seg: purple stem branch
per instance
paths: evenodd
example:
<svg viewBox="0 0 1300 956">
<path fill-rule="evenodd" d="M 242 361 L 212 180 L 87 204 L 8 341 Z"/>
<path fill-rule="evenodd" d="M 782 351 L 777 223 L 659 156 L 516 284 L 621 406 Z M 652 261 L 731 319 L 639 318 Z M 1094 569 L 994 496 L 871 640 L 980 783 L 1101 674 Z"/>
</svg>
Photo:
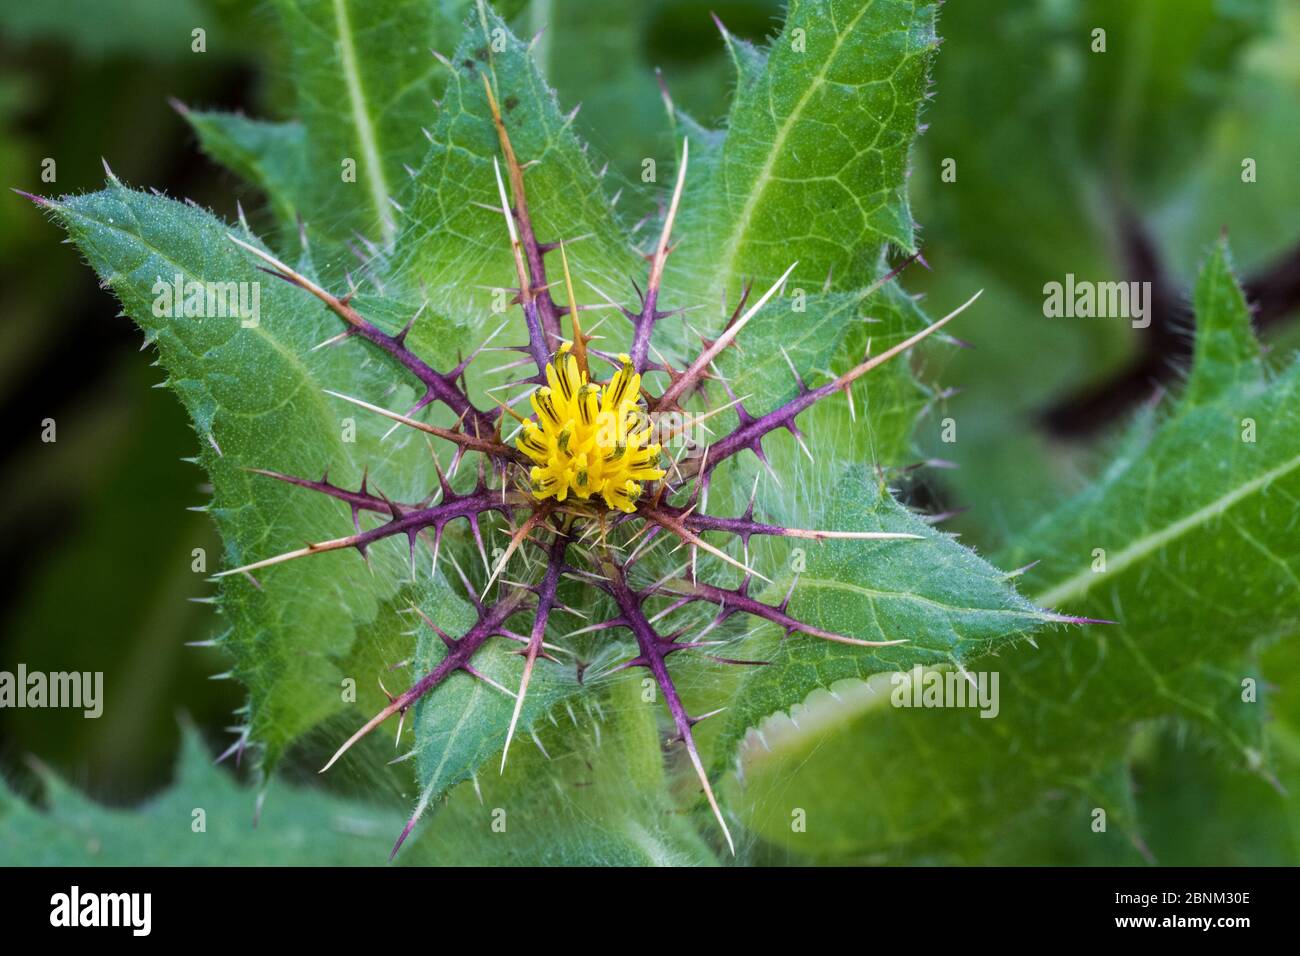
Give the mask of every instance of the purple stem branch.
<svg viewBox="0 0 1300 956">
<path fill-rule="evenodd" d="M 734 855 L 735 849 L 730 832 L 721 813 L 694 741 L 692 727 L 701 718 L 693 718 L 687 712 L 667 668 L 666 657 L 671 651 L 685 648 L 659 635 L 642 610 L 642 604 L 646 596 L 633 591 L 627 583 L 622 570 L 611 561 L 606 561 L 604 566 L 609 576 L 605 588 L 619 607 L 622 624 L 634 634 L 640 654 L 629 665 L 646 667 L 654 676 L 667 704 L 679 737 L 684 745 L 714 814 Z"/>
</svg>

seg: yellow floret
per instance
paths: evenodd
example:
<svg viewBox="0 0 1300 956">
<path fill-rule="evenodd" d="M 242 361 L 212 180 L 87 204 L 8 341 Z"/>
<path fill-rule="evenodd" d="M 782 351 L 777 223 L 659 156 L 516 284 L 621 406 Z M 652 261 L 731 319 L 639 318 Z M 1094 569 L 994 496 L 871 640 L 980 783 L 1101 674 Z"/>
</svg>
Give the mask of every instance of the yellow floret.
<svg viewBox="0 0 1300 956">
<path fill-rule="evenodd" d="M 515 445 L 534 463 L 529 473 L 535 498 L 565 501 L 570 494 L 584 500 L 598 495 L 610 509 L 633 512 L 645 482 L 659 479 L 666 473 L 659 467 L 660 445 L 647 443 L 652 430 L 640 404 L 640 379 L 626 354 L 619 356 L 622 366 L 605 386 L 589 382 L 566 344 L 545 370 L 547 384 L 537 389 L 530 398 L 535 417 L 525 422 Z"/>
</svg>

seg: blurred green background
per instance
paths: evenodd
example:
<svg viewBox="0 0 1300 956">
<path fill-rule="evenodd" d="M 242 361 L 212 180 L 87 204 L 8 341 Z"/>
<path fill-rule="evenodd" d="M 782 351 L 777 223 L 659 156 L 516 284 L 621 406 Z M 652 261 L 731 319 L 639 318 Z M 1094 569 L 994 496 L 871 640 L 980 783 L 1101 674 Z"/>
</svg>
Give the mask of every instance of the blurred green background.
<svg viewBox="0 0 1300 956">
<path fill-rule="evenodd" d="M 951 0 L 939 14 L 943 45 L 910 182 L 926 262 L 906 270 L 904 284 L 948 303 L 985 289 L 979 320 L 959 333 L 972 345 L 933 370 L 953 394 L 917 428 L 917 461 L 940 459 L 959 467 L 918 469 L 905 492 L 918 508 L 958 512 L 948 526 L 986 554 L 1087 480 L 1118 426 L 1144 401 L 1177 381 L 1191 346 L 1185 296 L 1196 264 L 1222 229 L 1228 230 L 1267 345 L 1295 347 L 1300 270 L 1300 3 L 1259 0 Z M 163 377 L 112 299 L 30 204 L 9 194 L 1 200 L 0 393 L 6 427 L 0 533 L 6 551 L 0 669 L 102 670 L 114 697 L 132 702 L 87 721 L 76 710 L 0 711 L 0 773 L 29 793 L 39 790 L 33 755 L 103 803 L 127 805 L 154 793 L 169 779 L 180 744 L 178 714 L 188 714 L 212 751 L 225 748 L 241 689 L 214 676 L 225 667 L 214 651 L 185 644 L 208 639 L 217 625 L 201 599 L 210 589 L 191 568 L 193 548 L 220 553 L 207 516 L 185 509 L 201 501 L 202 474 L 181 459 L 194 453 L 195 437 L 172 395 L 149 387 Z M 0 15 L 0 179 L 34 194 L 77 192 L 102 185 L 101 156 L 124 181 L 192 199 L 233 220 L 238 200 L 256 227 L 272 222 L 261 198 L 206 158 L 168 100 L 268 117 L 285 114 L 276 17 L 265 4 L 236 0 L 2 0 Z M 760 42 L 780 22 L 779 2 L 651 0 L 633 4 L 517 1 L 504 5 L 521 35 L 551 24 L 535 49 L 565 108 L 580 102 L 579 128 L 637 204 L 639 160 L 671 150 L 673 129 L 655 69 L 676 108 L 709 125 L 721 120 L 733 80 L 710 10 L 736 35 Z M 1157 297 L 1152 328 L 1139 332 L 1122 322 L 1044 318 L 1042 286 L 1070 274 L 1089 279 L 1151 281 Z M 1173 736 L 1152 740 L 1141 758 L 1177 777 L 1180 744 Z M 194 28 L 206 29 L 207 52 L 190 51 Z M 57 443 L 40 441 L 45 418 L 57 422 Z M 1172 790 L 1171 812 L 1200 813 Z M 942 422 L 956 422 L 958 442 L 942 441 Z M 1106 30 L 1106 52 L 1091 50 L 1096 29 Z M 45 159 L 56 162 L 56 180 L 42 181 Z M 1176 844 L 1184 830 L 1171 814 L 1167 828 Z M 1244 161 L 1252 161 L 1256 178 L 1243 182 Z"/>
</svg>

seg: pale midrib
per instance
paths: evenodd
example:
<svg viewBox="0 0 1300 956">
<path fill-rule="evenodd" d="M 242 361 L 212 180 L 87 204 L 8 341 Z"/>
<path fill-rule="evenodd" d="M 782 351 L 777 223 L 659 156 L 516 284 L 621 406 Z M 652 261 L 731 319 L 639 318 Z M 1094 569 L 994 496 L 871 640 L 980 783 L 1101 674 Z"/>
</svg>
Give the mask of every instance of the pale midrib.
<svg viewBox="0 0 1300 956">
<path fill-rule="evenodd" d="M 429 791 L 433 789 L 435 782 L 439 781 L 457 740 L 474 710 L 481 689 L 476 678 L 471 687 L 471 698 L 465 705 L 455 724 L 447 731 L 446 742 L 438 763 L 434 770 L 429 776 Z M 441 789 L 446 790 L 445 783 Z"/>
<path fill-rule="evenodd" d="M 870 599 L 900 600 L 929 606 L 942 611 L 959 614 L 993 613 L 1006 616 L 1040 621 L 1044 619 L 1044 613 L 1036 609 L 1020 609 L 1012 607 L 968 607 L 948 604 L 915 592 L 899 591 L 883 591 L 870 588 L 852 582 L 813 577 L 804 574 L 799 579 L 806 588 L 847 591 L 865 596 Z"/>
<path fill-rule="evenodd" d="M 725 264 L 720 273 L 725 289 L 730 283 L 734 266 L 744 237 L 756 208 L 770 182 L 776 160 L 784 148 L 785 141 L 814 93 L 822 86 L 845 40 L 874 3 L 867 2 L 846 29 L 838 33 L 835 43 L 821 68 L 780 127 L 733 230 L 724 259 Z"/>
<path fill-rule="evenodd" d="M 339 38 L 340 59 L 365 167 L 363 173 L 369 186 L 373 203 L 379 216 L 385 242 L 392 241 L 394 225 L 388 201 L 388 192 L 373 127 L 366 109 L 366 102 L 357 65 L 350 23 L 346 7 L 346 0 L 334 0 L 335 20 Z"/>
<path fill-rule="evenodd" d="M 1107 558 L 1105 571 L 1095 572 L 1089 567 L 1081 570 L 1059 585 L 1037 596 L 1036 603 L 1044 607 L 1056 607 L 1082 596 L 1096 584 L 1123 572 L 1136 563 L 1186 534 L 1220 517 L 1232 507 L 1277 479 L 1300 467 L 1300 454 L 1273 469 L 1244 484 L 1168 526 L 1138 539 L 1118 553 Z"/>
</svg>

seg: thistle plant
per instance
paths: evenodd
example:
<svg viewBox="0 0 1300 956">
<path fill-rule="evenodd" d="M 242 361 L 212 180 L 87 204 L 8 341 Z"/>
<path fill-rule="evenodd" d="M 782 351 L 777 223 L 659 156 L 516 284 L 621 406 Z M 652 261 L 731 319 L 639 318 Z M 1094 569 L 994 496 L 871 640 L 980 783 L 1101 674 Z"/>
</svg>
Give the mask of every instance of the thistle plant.
<svg viewBox="0 0 1300 956">
<path fill-rule="evenodd" d="M 233 37 L 188 4 L 136 4 L 116 18 L 111 47 L 186 63 L 185 96 L 225 87 L 216 61 L 264 54 L 272 120 L 172 102 L 203 153 L 233 174 L 202 186 L 220 212 L 127 185 L 56 197 L 85 165 L 85 116 L 165 116 L 164 91 L 124 83 L 30 129 L 20 102 L 15 182 L 64 231 L 143 335 L 166 392 L 88 409 L 77 355 L 54 363 L 77 385 L 26 455 L 63 463 L 116 403 L 151 409 L 137 446 L 155 449 L 174 394 L 193 426 L 198 498 L 184 519 L 168 512 L 196 482 L 190 464 L 135 461 L 88 512 L 74 563 L 56 560 L 11 613 L 27 673 L 92 645 L 123 664 L 105 669 L 105 715 L 148 723 L 124 680 L 184 619 L 203 627 L 245 701 L 225 728 L 233 737 L 212 766 L 210 739 L 190 732 L 173 784 L 137 810 L 96 807 L 39 768 L 39 807 L 0 783 L 0 858 L 63 863 L 1294 863 L 1300 789 L 1300 367 L 1273 336 L 1296 313 L 1295 152 L 1299 20 L 1277 2 L 938 4 L 926 0 L 797 0 L 730 7 L 711 28 L 707 4 L 512 0 L 506 20 L 479 0 L 271 0 Z M 100 34 L 75 19 L 55 35 L 100 48 Z M 137 483 L 170 476 L 171 495 L 150 502 Z M 0 671 L 0 706 L 13 699 L 12 658 Z M 1082 442 L 1132 416 L 1116 440 Z"/>
<path fill-rule="evenodd" d="M 227 554 L 214 601 L 229 627 L 216 639 L 248 693 L 228 756 L 252 754 L 264 786 L 290 755 L 386 790 L 418 793 L 394 854 L 426 817 L 430 842 L 448 839 L 435 808 L 468 832 L 490 811 L 527 807 L 533 837 L 583 860 L 705 859 L 744 851 L 741 827 L 773 831 L 731 788 L 759 749 L 784 758 L 775 728 L 843 689 L 920 668 L 976 680 L 970 670 L 1025 657 L 999 725 L 1018 729 L 969 744 L 970 724 L 927 724 L 965 788 L 919 801 L 890 793 L 875 850 L 942 818 L 972 831 L 987 797 L 1024 780 L 1091 793 L 1091 774 L 1036 748 L 1038 726 L 1073 719 L 1067 708 L 1033 707 L 1037 661 L 1058 660 L 1056 702 L 1076 692 L 1070 663 L 1081 629 L 1048 631 L 1051 650 L 1036 658 L 1036 630 L 1133 614 L 1141 588 L 1121 607 L 1107 598 L 1173 540 L 1084 502 L 1001 560 L 1003 572 L 941 529 L 944 516 L 909 507 L 902 492 L 927 461 L 911 433 L 936 419 L 950 397 L 937 372 L 958 315 L 977 330 L 983 304 L 974 288 L 928 315 L 902 286 L 920 255 L 905 186 L 936 45 L 932 4 L 828 0 L 792 3 L 781 32 L 759 48 L 718 28 L 737 80 L 725 129 L 706 129 L 664 97 L 672 150 L 646 160 L 674 171 L 631 188 L 645 215 L 623 216 L 608 178 L 546 83 L 537 42 L 521 42 L 483 2 L 451 25 L 425 3 L 391 0 L 340 20 L 337 5 L 283 1 L 300 117 L 277 124 L 179 106 L 208 153 L 250 178 L 268 198 L 259 235 L 241 209 L 233 224 L 185 203 L 127 188 L 111 173 L 103 193 L 37 201 L 63 226 L 145 334 L 194 424 Z M 1207 377 L 1191 381 L 1220 419 L 1239 401 L 1213 343 L 1241 338 L 1232 361 L 1250 361 L 1225 247 L 1206 268 Z M 160 315 L 154 285 L 176 276 L 179 284 L 261 283 L 261 316 Z M 907 777 L 923 774 L 894 719 L 855 747 Z M 1092 715 L 1115 741 L 1154 710 L 1098 707 Z M 1190 514 L 1169 518 L 1181 535 L 1235 493 L 1185 494 Z M 1077 568 L 1102 527 L 1113 559 L 1101 570 Z M 1268 459 L 1242 488 L 1259 493 L 1292 459 Z M 1001 750 L 1038 756 L 988 782 Z M 395 723 L 394 756 L 374 730 Z M 1020 580 L 1036 581 L 1033 601 L 1016 592 Z"/>
<path fill-rule="evenodd" d="M 563 240 L 539 242 L 528 208 L 524 168 L 516 156 L 487 75 L 482 77 L 510 183 L 509 193 L 495 159 L 496 184 L 518 278 L 512 299 L 520 309 L 529 341 L 513 347 L 530 373 L 511 384 L 523 387 L 534 416 L 526 419 L 504 402 L 489 410 L 477 407 L 460 383 L 481 349 L 444 373 L 433 369 L 406 347 L 411 324 L 392 337 L 361 315 L 345 296 L 335 296 L 276 258 L 233 235 L 229 239 L 259 259 L 267 270 L 321 301 L 344 322 L 343 332 L 321 344 L 332 346 L 358 335 L 413 375 L 425 391 L 404 413 L 346 396 L 337 396 L 450 445 L 454 471 L 468 455 L 478 459 L 474 490 L 458 494 L 438 464 L 438 490 L 422 503 L 395 502 L 365 485 L 353 492 L 321 480 L 261 471 L 265 475 L 347 502 L 357 531 L 221 572 L 216 577 L 250 573 L 290 560 L 349 547 L 361 553 L 386 537 L 406 537 L 413 577 L 420 539 L 431 539 L 434 574 L 445 527 L 465 519 L 486 565 L 482 523 L 488 515 L 501 515 L 510 531 L 509 546 L 494 566 L 482 599 L 466 586 L 478 618 L 463 634 L 451 636 L 426 616 L 423 620 L 447 646 L 446 656 L 345 741 L 323 769 L 384 721 L 406 712 L 458 670 L 515 698 L 500 765 L 504 766 L 538 657 L 560 663 L 544 647 L 562 578 L 577 578 L 611 598 L 615 614 L 581 631 L 628 630 L 636 640 L 636 655 L 610 669 L 645 668 L 653 675 L 714 815 L 733 854 L 735 847 L 694 740 L 693 725 L 715 713 L 688 715 L 666 662 L 672 653 L 699 650 L 721 664 L 758 665 L 713 654 L 720 641 L 705 639 L 712 629 L 737 613 L 774 624 L 785 634 L 861 647 L 885 647 L 907 640 L 866 640 L 801 622 L 788 612 L 791 594 L 772 605 L 749 595 L 755 569 L 704 539 L 705 532 L 722 532 L 747 546 L 754 534 L 806 539 L 899 540 L 920 537 L 906 532 L 799 529 L 754 520 L 754 499 L 740 516 L 711 515 L 704 508 L 709 475 L 719 464 L 748 449 L 766 462 L 761 440 L 779 428 L 801 437 L 795 418 L 819 400 L 847 392 L 856 380 L 941 328 L 971 302 L 812 390 L 791 365 L 798 395 L 758 418 L 748 413 L 739 397 L 721 407 L 738 409 L 739 423 L 716 442 L 706 442 L 697 461 L 666 461 L 647 412 L 681 411 L 681 401 L 704 385 L 719 356 L 781 289 L 797 262 L 747 309 L 745 296 L 724 331 L 682 370 L 652 359 L 655 327 L 670 314 L 657 307 L 688 167 L 689 146 L 684 144 L 677 179 L 637 309 L 617 308 L 631 324 L 631 352 L 611 355 L 589 347 L 594 336 L 584 333 Z M 475 654 L 493 637 L 517 642 L 525 661 L 517 689 L 504 688 L 475 668 Z M 638 586 L 629 578 L 634 565 L 666 534 L 688 550 L 690 570 Z M 664 633 L 645 606 L 652 598 L 667 598 L 669 612 L 698 601 L 717 608 L 711 624 L 697 630 L 683 627 Z M 536 547 L 543 560 L 536 581 L 508 581 L 496 600 L 484 600 L 494 581 L 511 576 L 510 557 L 522 546 Z M 743 571 L 739 588 L 710 583 L 695 574 L 699 549 Z M 561 260 L 568 307 L 560 308 L 551 295 L 545 257 L 554 252 Z M 430 425 L 411 416 L 438 402 L 457 416 L 453 428 Z M 716 411 L 687 414 L 665 437 L 699 426 Z M 643 386 L 642 376 L 658 372 L 669 381 L 657 396 Z M 532 616 L 524 634 L 510 630 L 506 622 L 522 613 Z M 363 510 L 384 516 L 384 522 L 363 531 L 359 523 Z M 615 369 L 602 384 L 590 366 L 593 359 Z M 518 421 L 512 446 L 502 426 L 510 417 Z M 399 838 L 395 852 L 417 821 L 418 811 Z M 562 339 L 566 311 L 570 335 Z"/>
</svg>

